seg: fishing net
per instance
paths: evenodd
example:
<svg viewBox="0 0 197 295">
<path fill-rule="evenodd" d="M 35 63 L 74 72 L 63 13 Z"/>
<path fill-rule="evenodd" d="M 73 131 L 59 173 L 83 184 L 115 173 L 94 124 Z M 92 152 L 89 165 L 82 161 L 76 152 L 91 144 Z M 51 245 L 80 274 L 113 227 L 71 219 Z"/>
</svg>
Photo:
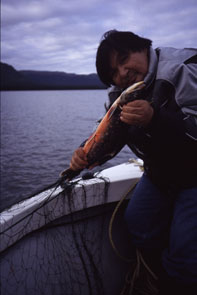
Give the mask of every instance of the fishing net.
<svg viewBox="0 0 197 295">
<path fill-rule="evenodd" d="M 110 184 L 107 180 L 98 178 L 94 185 L 91 180 L 85 181 L 86 185 L 77 181 L 70 185 L 63 188 L 58 185 L 16 205 L 1 214 L 1 252 L 0 257 L 1 279 L 1 295 L 14 294 L 24 294 L 82 295 L 118 295 L 122 290 L 128 270 L 128 263 L 120 259 L 114 252 L 110 244 L 108 233 L 109 222 L 116 203 L 108 203 L 108 192 Z M 122 205 L 114 222 L 115 229 L 113 236 L 115 244 L 121 242 L 119 249 L 125 256 L 137 259 L 130 243 L 129 236 L 123 220 L 124 205 Z"/>
</svg>

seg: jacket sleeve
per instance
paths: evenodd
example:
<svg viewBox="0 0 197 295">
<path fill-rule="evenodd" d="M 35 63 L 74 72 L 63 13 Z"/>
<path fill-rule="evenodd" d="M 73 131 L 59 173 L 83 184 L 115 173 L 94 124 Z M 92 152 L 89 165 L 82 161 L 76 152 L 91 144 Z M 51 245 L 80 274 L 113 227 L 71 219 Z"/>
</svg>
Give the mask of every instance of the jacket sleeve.
<svg viewBox="0 0 197 295">
<path fill-rule="evenodd" d="M 196 141 L 197 141 L 197 64 L 192 63 L 190 64 L 184 64 L 176 71 L 178 72 L 176 76 L 175 83 L 175 99 L 180 108 L 184 115 L 183 121 L 184 119 L 185 134 Z"/>
<path fill-rule="evenodd" d="M 186 64 L 183 63 L 179 65 L 176 64 L 171 66 L 170 69 L 169 75 L 161 79 L 156 79 L 155 86 L 153 96 L 153 105 L 155 112 L 153 119 L 149 127 L 153 127 L 153 123 L 157 122 L 157 126 L 153 129 L 160 129 L 163 133 L 169 136 L 170 134 L 176 138 L 189 138 L 193 141 L 197 142 L 197 64 L 194 63 Z"/>
</svg>

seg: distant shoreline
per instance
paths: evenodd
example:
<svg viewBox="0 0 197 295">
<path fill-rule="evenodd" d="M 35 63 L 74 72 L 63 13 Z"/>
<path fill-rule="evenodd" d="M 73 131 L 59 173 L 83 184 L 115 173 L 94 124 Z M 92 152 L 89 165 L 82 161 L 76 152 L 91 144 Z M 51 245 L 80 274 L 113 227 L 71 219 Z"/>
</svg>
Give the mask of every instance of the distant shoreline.
<svg viewBox="0 0 197 295">
<path fill-rule="evenodd" d="M 53 71 L 55 72 L 43 71 L 35 71 L 27 70 L 29 71 L 23 70 L 17 71 L 13 66 L 0 62 L 1 70 L 1 85 L 0 89 L 3 91 L 30 91 L 53 90 L 94 90 L 105 89 L 108 87 L 102 83 L 96 73 L 86 75 L 61 72 Z"/>
<path fill-rule="evenodd" d="M 104 88 L 104 87 L 102 88 L 63 88 L 51 89 L 53 88 L 49 89 L 51 88 L 41 89 L 4 89 L 0 88 L 1 93 L 3 91 L 11 92 L 12 91 L 59 91 L 74 90 L 105 90 L 108 88 Z"/>
</svg>

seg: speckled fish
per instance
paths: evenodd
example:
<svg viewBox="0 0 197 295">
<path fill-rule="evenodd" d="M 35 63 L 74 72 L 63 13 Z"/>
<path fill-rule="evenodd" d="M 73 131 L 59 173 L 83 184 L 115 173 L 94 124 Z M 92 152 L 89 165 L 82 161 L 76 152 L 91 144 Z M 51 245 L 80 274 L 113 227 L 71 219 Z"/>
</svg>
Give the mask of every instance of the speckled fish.
<svg viewBox="0 0 197 295">
<path fill-rule="evenodd" d="M 126 142 L 127 132 L 129 126 L 120 120 L 121 107 L 125 104 L 134 100 L 141 98 L 141 92 L 145 85 L 143 81 L 136 83 L 124 90 L 121 94 L 115 101 L 107 112 L 98 126 L 96 130 L 88 139 L 85 144 L 83 148 L 87 158 L 88 164 L 87 168 L 92 165 L 96 163 L 100 164 L 111 158 L 117 154 Z M 78 175 L 81 171 L 74 171 L 70 168 L 69 168 L 61 173 L 61 175 L 66 181 L 66 179 L 70 180 L 74 177 Z"/>
</svg>

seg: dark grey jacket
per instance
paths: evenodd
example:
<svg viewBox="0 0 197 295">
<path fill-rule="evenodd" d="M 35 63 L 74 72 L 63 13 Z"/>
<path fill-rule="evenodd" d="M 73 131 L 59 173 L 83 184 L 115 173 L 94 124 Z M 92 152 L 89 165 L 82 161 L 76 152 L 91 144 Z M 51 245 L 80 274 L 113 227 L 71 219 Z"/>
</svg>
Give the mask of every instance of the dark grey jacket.
<svg viewBox="0 0 197 295">
<path fill-rule="evenodd" d="M 149 70 L 144 80 L 146 84 L 146 90 L 143 99 L 151 101 L 154 109 L 154 115 L 152 121 L 146 128 L 134 126 L 130 126 L 128 134 L 127 143 L 134 153 L 144 161 L 144 167 L 146 172 L 152 180 L 154 182 L 161 187 L 166 189 L 173 188 L 177 189 L 185 187 L 197 186 L 197 49 L 189 49 L 158 48 L 154 51 L 151 47 L 150 54 Z M 113 87 L 109 91 L 109 107 L 121 92 L 121 88 Z"/>
</svg>

